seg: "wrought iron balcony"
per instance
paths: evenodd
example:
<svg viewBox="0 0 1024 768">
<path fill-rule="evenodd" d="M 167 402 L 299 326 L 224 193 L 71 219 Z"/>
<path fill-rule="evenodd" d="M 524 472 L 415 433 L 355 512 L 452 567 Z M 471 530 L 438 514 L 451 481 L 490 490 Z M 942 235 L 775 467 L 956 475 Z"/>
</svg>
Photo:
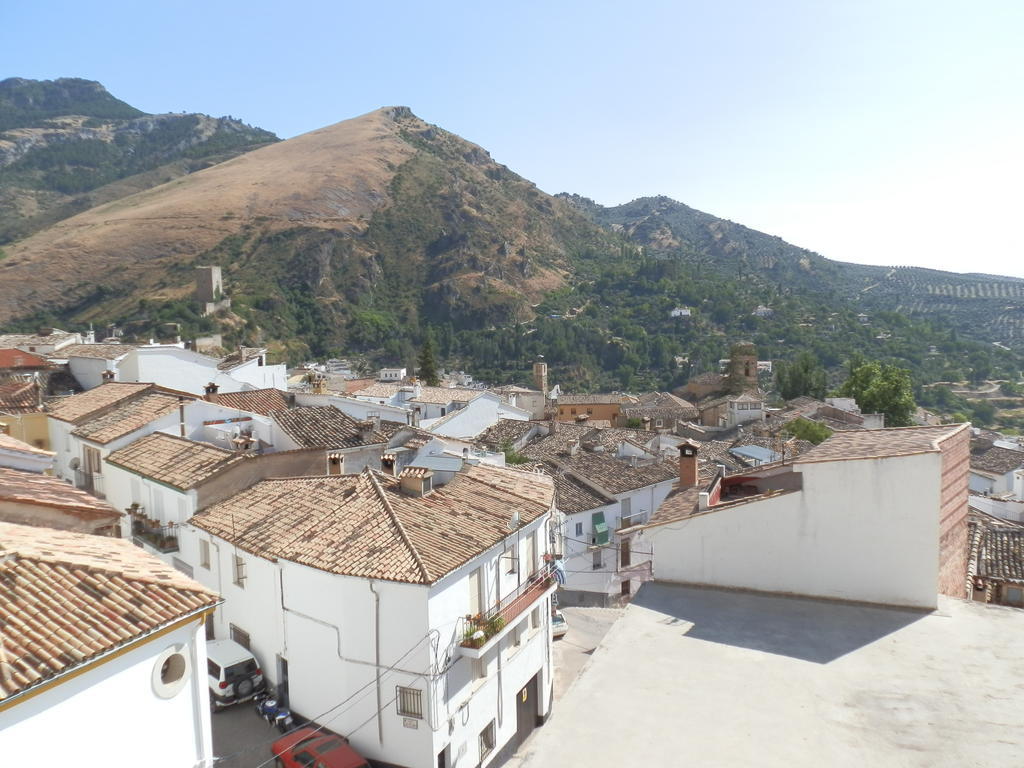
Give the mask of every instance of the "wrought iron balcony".
<svg viewBox="0 0 1024 768">
<path fill-rule="evenodd" d="M 508 627 L 529 610 L 541 598 L 556 587 L 553 562 L 545 562 L 530 578 L 488 610 L 476 616 L 464 619 L 462 648 L 475 649 L 482 652 Z"/>
<path fill-rule="evenodd" d="M 179 551 L 177 532 L 177 524 L 171 523 L 166 525 L 157 520 L 146 518 L 143 507 L 132 507 L 127 510 L 132 520 L 132 535 L 136 544 L 144 543 L 162 553 L 170 553 Z"/>
</svg>

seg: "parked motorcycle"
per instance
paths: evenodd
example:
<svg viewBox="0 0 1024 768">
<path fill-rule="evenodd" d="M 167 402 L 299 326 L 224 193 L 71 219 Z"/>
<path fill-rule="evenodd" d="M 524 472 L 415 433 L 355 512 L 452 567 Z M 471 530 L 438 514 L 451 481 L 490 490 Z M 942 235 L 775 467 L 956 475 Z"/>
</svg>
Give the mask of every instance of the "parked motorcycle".
<svg viewBox="0 0 1024 768">
<path fill-rule="evenodd" d="M 294 727 L 294 720 L 288 708 L 278 704 L 277 700 L 268 691 L 257 695 L 255 699 L 255 711 L 270 725 L 274 725 L 281 733 L 285 733 Z"/>
</svg>

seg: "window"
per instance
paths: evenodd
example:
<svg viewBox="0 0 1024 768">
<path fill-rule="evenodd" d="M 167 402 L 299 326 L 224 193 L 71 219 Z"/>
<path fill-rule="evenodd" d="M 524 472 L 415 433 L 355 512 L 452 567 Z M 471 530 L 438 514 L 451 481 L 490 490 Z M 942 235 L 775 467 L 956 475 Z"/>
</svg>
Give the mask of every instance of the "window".
<svg viewBox="0 0 1024 768">
<path fill-rule="evenodd" d="M 485 679 L 488 674 L 488 664 L 485 658 L 481 658 L 477 659 L 472 659 L 473 679 L 478 680 Z"/>
<path fill-rule="evenodd" d="M 1012 605 L 1021 605 L 1024 600 L 1024 592 L 1021 588 L 1009 587 L 1006 592 L 1006 602 Z"/>
<path fill-rule="evenodd" d="M 571 411 L 571 415 L 576 415 L 577 411 L 575 408 L 572 408 Z"/>
<path fill-rule="evenodd" d="M 603 566 L 603 550 L 599 548 L 594 550 L 593 554 L 592 569 L 595 570 L 600 570 Z"/>
<path fill-rule="evenodd" d="M 250 648 L 250 637 L 249 633 L 239 628 L 235 625 L 229 623 L 230 639 L 249 650 Z"/>
<path fill-rule="evenodd" d="M 658 418 L 655 422 L 655 424 L 656 428 L 660 428 L 663 427 L 663 420 Z"/>
<path fill-rule="evenodd" d="M 479 743 L 480 759 L 483 760 L 494 749 L 495 743 L 495 722 L 493 719 L 481 732 L 479 736 Z"/>
<path fill-rule="evenodd" d="M 397 710 L 399 715 L 410 717 L 423 718 L 422 705 L 422 691 L 419 689 L 396 686 L 397 698 Z"/>
<path fill-rule="evenodd" d="M 208 668 L 208 675 L 214 678 L 219 680 L 221 671 L 221 669 L 218 664 L 208 658 L 207 662 Z"/>
<path fill-rule="evenodd" d="M 246 574 L 245 562 L 242 557 L 235 555 L 233 557 L 233 583 L 240 588 L 244 588 L 245 584 Z"/>
<path fill-rule="evenodd" d="M 575 525 L 575 536 L 579 537 L 583 535 L 583 523 L 578 521 Z"/>
<path fill-rule="evenodd" d="M 588 406 L 587 410 L 587 414 L 589 415 L 593 415 L 593 408 L 589 408 Z"/>
<path fill-rule="evenodd" d="M 540 610 L 539 606 L 534 608 L 531 612 L 529 616 L 529 625 L 531 629 L 535 629 L 539 628 L 540 624 Z"/>
<path fill-rule="evenodd" d="M 200 566 L 206 569 L 210 569 L 210 545 L 208 541 L 204 540 L 199 540 Z"/>
</svg>

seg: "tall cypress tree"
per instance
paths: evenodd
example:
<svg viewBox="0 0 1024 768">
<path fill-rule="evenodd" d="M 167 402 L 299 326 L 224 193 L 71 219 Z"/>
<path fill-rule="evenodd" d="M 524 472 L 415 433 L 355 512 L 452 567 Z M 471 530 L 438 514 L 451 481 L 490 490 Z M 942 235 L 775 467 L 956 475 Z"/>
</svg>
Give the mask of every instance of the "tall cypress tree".
<svg viewBox="0 0 1024 768">
<path fill-rule="evenodd" d="M 428 386 L 438 386 L 440 382 L 436 363 L 432 333 L 429 330 L 425 335 L 418 359 L 418 374 L 420 379 Z"/>
</svg>

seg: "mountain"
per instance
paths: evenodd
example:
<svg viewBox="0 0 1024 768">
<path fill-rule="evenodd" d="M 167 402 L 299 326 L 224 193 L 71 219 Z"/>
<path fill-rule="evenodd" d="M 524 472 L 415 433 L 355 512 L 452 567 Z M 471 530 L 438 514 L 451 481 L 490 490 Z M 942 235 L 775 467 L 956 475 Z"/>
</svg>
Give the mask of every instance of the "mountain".
<svg viewBox="0 0 1024 768">
<path fill-rule="evenodd" d="M 368 345 L 389 341 L 404 331 L 418 335 L 421 320 L 476 328 L 531 318 L 531 304 L 570 279 L 573 254 L 592 246 L 605 247 L 609 235 L 567 203 L 547 195 L 491 158 L 483 149 L 417 118 L 407 108 L 394 106 L 252 151 L 200 171 L 87 210 L 5 247 L 8 256 L 0 268 L 0 322 L 53 309 L 74 321 L 146 321 L 145 305 L 188 298 L 196 264 L 221 264 L 239 310 L 275 339 L 301 338 L 315 354 L 349 344 Z"/>
<path fill-rule="evenodd" d="M 926 319 L 935 319 L 959 328 L 963 335 L 1024 350 L 1024 279 L 988 275 L 952 273 L 916 267 L 883 267 L 838 262 L 790 244 L 781 239 L 702 212 L 666 197 L 641 198 L 620 206 L 604 207 L 577 195 L 561 196 L 603 226 L 619 233 L 648 252 L 681 259 L 720 273 L 757 281 L 783 292 L 794 291 L 808 292 L 854 303 L 864 311 L 894 311 Z"/>
<path fill-rule="evenodd" d="M 362 354 L 381 364 L 411 364 L 426 332 L 433 332 L 443 364 L 468 369 L 482 380 L 527 382 L 530 362 L 543 353 L 555 381 L 570 389 L 664 389 L 717 366 L 737 338 L 754 341 L 763 359 L 785 360 L 804 348 L 813 352 L 837 379 L 845 361 L 856 353 L 912 369 L 917 383 L 1016 375 L 1021 366 L 1021 280 L 838 263 L 774 237 L 658 196 L 606 208 L 578 195 L 549 195 L 493 159 L 484 149 L 415 116 L 406 107 L 388 107 L 296 137 L 201 158 L 205 168 L 188 167 L 194 132 L 170 153 L 178 159 L 94 189 L 76 200 L 90 206 L 6 243 L 0 253 L 0 325 L 23 329 L 38 325 L 116 324 L 129 336 L 151 338 L 163 323 L 180 323 L 185 337 L 220 332 L 226 344 L 269 344 L 291 362 L 340 354 Z M 131 109 L 92 83 L 21 104 L 10 119 L 44 126 L 6 129 L 5 137 L 72 119 L 51 114 L 70 110 L 114 113 Z M 221 266 L 232 308 L 204 317 L 192 295 L 196 266 Z M 21 193 L 53 194 L 52 181 L 41 166 L 34 176 L 18 176 Z M 124 121 L 127 126 L 164 116 L 131 116 L 75 117 L 73 121 Z M 672 316 L 679 305 L 693 309 L 689 319 Z M 11 217 L 17 223 L 42 221 L 33 214 Z"/>
<path fill-rule="evenodd" d="M 31 234 L 71 215 L 212 165 L 253 148 L 278 140 L 273 134 L 228 117 L 215 118 L 199 114 L 147 114 L 113 97 L 97 82 L 71 78 L 43 81 L 12 78 L 0 81 L 0 245 Z"/>
</svg>

